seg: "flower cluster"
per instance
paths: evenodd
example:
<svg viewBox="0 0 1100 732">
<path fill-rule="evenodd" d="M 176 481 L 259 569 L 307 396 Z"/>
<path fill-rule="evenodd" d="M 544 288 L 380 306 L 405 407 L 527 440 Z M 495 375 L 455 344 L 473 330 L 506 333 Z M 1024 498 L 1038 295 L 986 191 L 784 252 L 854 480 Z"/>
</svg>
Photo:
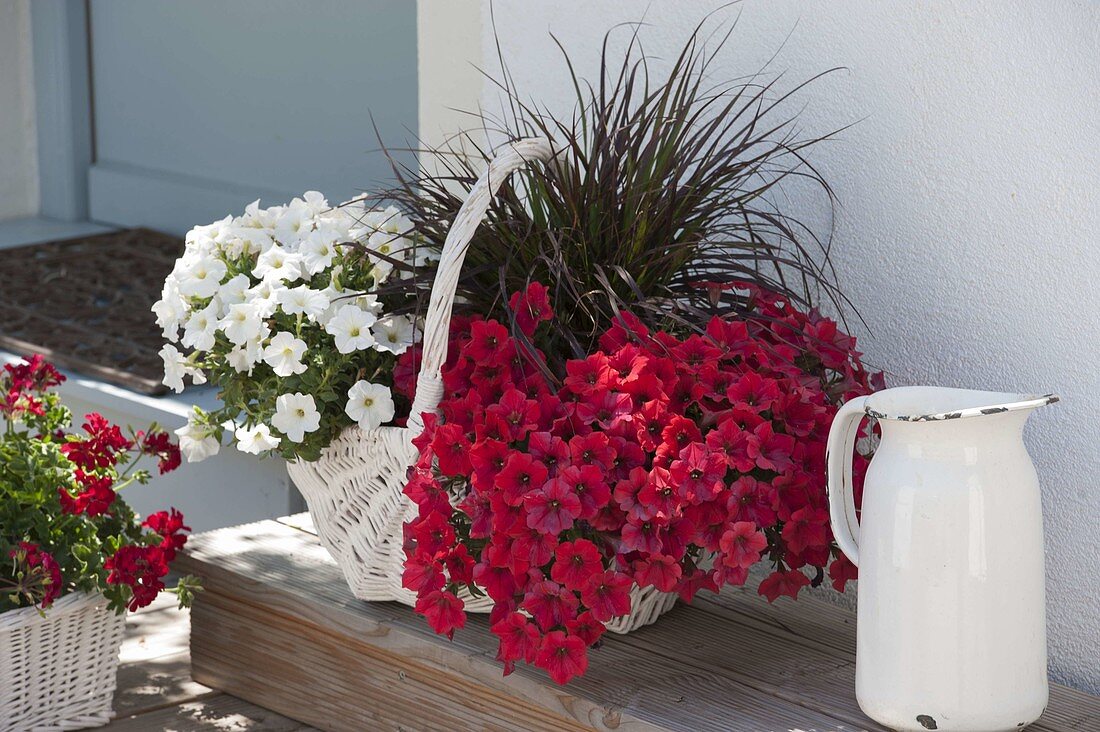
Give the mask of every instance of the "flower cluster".
<svg viewBox="0 0 1100 732">
<path fill-rule="evenodd" d="M 140 522 L 118 493 L 128 485 L 148 482 L 150 471 L 135 467 L 143 455 L 156 459 L 161 474 L 180 466 L 180 452 L 167 433 L 155 427 L 128 435 L 97 413 L 88 414 L 80 432 L 67 434 L 71 416 L 52 389 L 65 378 L 37 355 L 19 364 L 8 364 L 0 374 L 0 388 L 5 396 L 0 412 L 5 426 L 0 437 L 0 556 L 10 561 L 0 566 L 0 610 L 32 605 L 47 609 L 59 596 L 74 590 L 102 592 L 115 610 L 135 610 L 150 603 L 165 586 L 163 581 L 189 530 L 178 510 L 156 513 Z M 183 578 L 174 590 L 185 605 L 196 586 L 191 578 Z"/>
<path fill-rule="evenodd" d="M 744 584 L 757 562 L 772 568 L 758 590 L 771 601 L 822 581 L 826 570 L 839 590 L 856 571 L 832 542 L 824 483 L 825 441 L 838 404 L 872 390 L 872 378 L 862 366 L 854 341 L 818 312 L 802 313 L 784 299 L 753 290 L 754 317 L 745 320 L 711 319 L 705 333 L 679 338 L 667 332 L 651 332 L 627 312 L 601 337 L 599 352 L 569 362 L 553 382 L 540 353 L 519 342 L 496 320 L 455 320 L 439 418 L 428 416 L 424 433 L 415 441 L 421 454 L 404 491 L 420 510 L 407 526 L 404 586 L 417 593 L 417 609 L 438 633 L 451 634 L 466 622 L 459 588 L 488 595 L 494 603 L 490 626 L 500 641 L 498 656 L 508 671 L 517 662 L 535 663 L 560 684 L 585 671 L 588 651 L 612 619 L 631 611 L 631 587 L 651 587 L 690 600 L 699 590 Z M 544 288 L 535 283 L 510 302 L 526 344 L 552 313 Z"/>
<path fill-rule="evenodd" d="M 393 420 L 395 408 L 388 384 L 394 358 L 414 342 L 418 324 L 410 316 L 394 313 L 394 308 L 408 304 L 403 289 L 386 286 L 407 277 L 436 258 L 436 251 L 420 243 L 409 221 L 395 209 L 366 210 L 360 200 L 332 208 L 320 193 L 309 192 L 283 206 L 260 208 L 258 200 L 247 207 L 244 214 L 192 229 L 186 236 L 186 250 L 167 279 L 153 310 L 168 342 L 162 349 L 166 385 L 182 392 L 185 376 L 197 384 L 210 380 L 220 387 L 224 407 L 213 413 L 196 412 L 178 435 L 188 461 L 198 461 L 218 452 L 224 431 L 230 431 L 239 450 L 253 454 L 276 452 L 288 458 L 314 459 L 342 429 L 355 423 L 368 430 Z"/>
</svg>

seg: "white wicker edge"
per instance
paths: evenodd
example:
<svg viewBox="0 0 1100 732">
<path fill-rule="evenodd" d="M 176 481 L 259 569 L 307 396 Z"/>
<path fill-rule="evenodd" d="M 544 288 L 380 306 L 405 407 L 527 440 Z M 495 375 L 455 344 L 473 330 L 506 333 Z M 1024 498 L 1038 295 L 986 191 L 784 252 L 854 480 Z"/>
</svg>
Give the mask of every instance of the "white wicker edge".
<svg viewBox="0 0 1100 732">
<path fill-rule="evenodd" d="M 416 596 L 401 586 L 403 567 L 403 524 L 416 515 L 416 506 L 402 494 L 408 469 L 417 460 L 417 452 L 410 442 L 423 430 L 422 414 L 436 411 L 443 395 L 441 368 L 446 362 L 451 314 L 461 269 L 469 244 L 495 193 L 511 173 L 530 161 L 549 161 L 555 154 L 546 138 L 531 138 L 510 143 L 499 150 L 471 191 L 452 224 L 444 244 L 425 319 L 422 363 L 408 427 L 385 427 L 368 431 L 351 426 L 313 462 L 296 461 L 288 464 L 288 472 L 305 499 L 323 545 L 338 564 L 356 598 L 372 601 L 394 600 L 411 605 Z M 631 612 L 608 623 L 609 631 L 625 633 L 652 623 L 674 606 L 677 595 L 635 586 L 631 593 Z M 493 605 L 487 597 L 473 597 L 463 591 L 467 611 L 488 613 Z"/>
<path fill-rule="evenodd" d="M 106 599 L 100 595 L 77 592 L 60 598 L 42 614 L 34 607 L 11 610 L 0 615 L 0 724 L 6 730 L 34 730 L 38 732 L 58 732 L 106 725 L 111 719 L 120 649 L 126 617 L 108 609 Z"/>
</svg>

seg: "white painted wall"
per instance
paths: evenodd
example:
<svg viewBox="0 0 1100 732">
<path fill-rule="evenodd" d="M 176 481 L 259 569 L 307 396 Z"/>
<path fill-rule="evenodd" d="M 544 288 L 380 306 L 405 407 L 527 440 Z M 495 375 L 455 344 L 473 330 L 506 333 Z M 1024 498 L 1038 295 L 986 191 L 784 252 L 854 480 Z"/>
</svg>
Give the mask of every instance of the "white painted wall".
<svg viewBox="0 0 1100 732">
<path fill-rule="evenodd" d="M 33 72 L 31 57 L 30 0 L 0 0 L 0 220 L 36 215 L 39 207 L 36 147 Z"/>
<path fill-rule="evenodd" d="M 1100 376 L 1100 246 L 1100 4 L 1089 2 L 1030 3 L 1022 1 L 883 2 L 748 0 L 722 15 L 741 14 L 738 27 L 715 69 L 715 76 L 732 77 L 759 70 L 778 49 L 773 66 L 792 83 L 834 66 L 848 67 L 801 96 L 810 103 L 802 120 L 810 132 L 822 133 L 859 121 L 813 157 L 840 197 L 833 244 L 842 282 L 873 330 L 856 329 L 870 361 L 888 370 L 893 385 L 926 383 L 989 389 L 1060 392 L 1065 402 L 1034 415 L 1026 437 L 1044 484 L 1051 670 L 1057 680 L 1100 693 L 1100 500 L 1096 477 L 1100 469 Z M 492 3 L 501 42 L 517 84 L 552 108 L 560 108 L 572 97 L 548 31 L 561 38 L 582 70 L 594 69 L 602 34 L 615 23 L 646 17 L 645 43 L 650 54 L 668 59 L 701 17 L 722 2 L 656 0 L 652 2 L 560 0 L 551 4 L 500 0 Z M 828 226 L 821 201 L 793 190 L 791 209 Z M 491 30 L 486 23 L 483 47 L 492 51 Z M 482 100 L 490 107 L 495 96 L 487 87 Z"/>
</svg>

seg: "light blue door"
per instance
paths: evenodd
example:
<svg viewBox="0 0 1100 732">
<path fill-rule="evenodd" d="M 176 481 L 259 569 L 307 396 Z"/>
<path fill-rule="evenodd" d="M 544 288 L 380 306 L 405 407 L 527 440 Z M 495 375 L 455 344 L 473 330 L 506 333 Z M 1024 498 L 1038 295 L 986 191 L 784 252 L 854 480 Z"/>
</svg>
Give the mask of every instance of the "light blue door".
<svg viewBox="0 0 1100 732">
<path fill-rule="evenodd" d="M 258 196 L 269 204 L 281 203 L 309 188 L 322 191 L 333 201 L 345 200 L 386 180 L 389 168 L 378 147 L 374 124 L 389 146 L 412 147 L 417 119 L 416 2 L 376 0 L 231 0 L 90 0 L 89 11 L 94 162 L 88 175 L 91 219 L 122 226 L 140 225 L 175 233 L 240 210 Z"/>
</svg>

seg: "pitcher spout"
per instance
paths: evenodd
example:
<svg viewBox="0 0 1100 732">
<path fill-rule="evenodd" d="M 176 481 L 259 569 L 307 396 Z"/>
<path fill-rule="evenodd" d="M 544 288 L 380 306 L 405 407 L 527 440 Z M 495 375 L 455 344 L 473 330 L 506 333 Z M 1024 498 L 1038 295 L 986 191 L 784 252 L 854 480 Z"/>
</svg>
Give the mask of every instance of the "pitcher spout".
<svg viewBox="0 0 1100 732">
<path fill-rule="evenodd" d="M 1009 412 L 1035 409 L 1059 401 L 1059 397 L 1053 394 L 1036 395 L 921 386 L 892 388 L 875 393 L 866 399 L 866 414 L 877 419 L 907 422 L 928 422 L 985 416 Z"/>
</svg>

